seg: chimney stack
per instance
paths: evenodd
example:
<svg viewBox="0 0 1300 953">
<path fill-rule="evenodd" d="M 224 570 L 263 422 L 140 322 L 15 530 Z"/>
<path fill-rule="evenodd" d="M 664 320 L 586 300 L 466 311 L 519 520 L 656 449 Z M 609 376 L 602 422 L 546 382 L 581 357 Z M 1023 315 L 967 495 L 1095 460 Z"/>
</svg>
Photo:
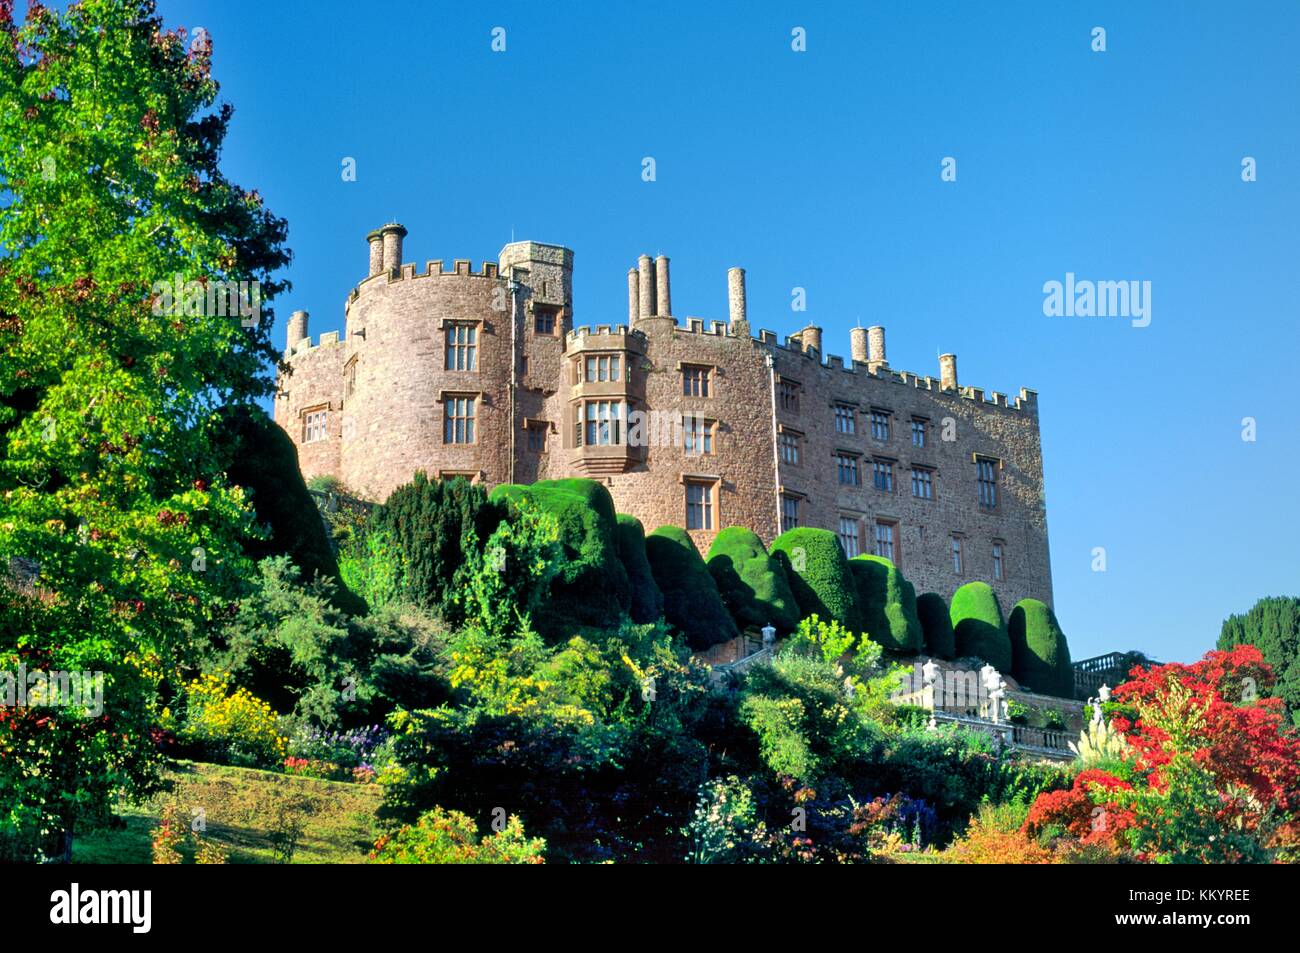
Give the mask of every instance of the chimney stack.
<svg viewBox="0 0 1300 953">
<path fill-rule="evenodd" d="M 308 324 L 309 320 L 309 313 L 303 310 L 293 311 L 289 319 L 286 330 L 286 354 L 292 354 L 299 343 L 309 336 Z"/>
<path fill-rule="evenodd" d="M 388 223 L 380 229 L 383 246 L 383 256 L 382 269 L 391 273 L 399 271 L 403 260 L 403 252 L 402 241 L 407 232 L 403 226 L 397 223 Z"/>
<path fill-rule="evenodd" d="M 745 272 L 743 268 L 733 267 L 728 270 L 728 294 L 730 323 L 734 331 L 739 326 L 747 326 L 747 313 L 745 279 Z"/>
<path fill-rule="evenodd" d="M 655 288 L 653 265 L 652 261 L 648 255 L 643 254 L 638 258 L 639 284 L 639 317 L 643 320 L 652 317 L 654 312 Z"/>
<path fill-rule="evenodd" d="M 806 352 L 815 349 L 819 357 L 823 354 L 822 347 L 822 329 L 810 324 L 801 331 L 799 333 L 802 349 Z"/>
<path fill-rule="evenodd" d="M 382 234 L 380 230 L 373 230 L 367 236 L 369 248 L 369 257 L 368 276 L 374 276 L 383 271 L 383 251 Z"/>
<path fill-rule="evenodd" d="M 868 346 L 868 363 L 873 372 L 879 367 L 888 365 L 886 356 L 885 329 L 881 326 L 873 326 L 867 330 Z"/>
<path fill-rule="evenodd" d="M 957 373 L 956 358 L 955 354 L 942 354 L 940 358 L 941 391 L 955 391 L 959 388 Z"/>
<path fill-rule="evenodd" d="M 850 335 L 851 357 L 854 362 L 861 363 L 867 363 L 869 359 L 868 344 L 868 330 L 860 327 L 851 328 Z"/>
<path fill-rule="evenodd" d="M 660 255 L 655 262 L 657 301 L 656 315 L 661 316 L 671 316 L 669 265 L 669 260 L 666 256 Z"/>
<path fill-rule="evenodd" d="M 636 268 L 630 268 L 628 272 L 628 305 L 629 309 L 628 318 L 629 326 L 633 325 L 638 320 L 640 303 L 639 298 L 639 274 Z"/>
</svg>

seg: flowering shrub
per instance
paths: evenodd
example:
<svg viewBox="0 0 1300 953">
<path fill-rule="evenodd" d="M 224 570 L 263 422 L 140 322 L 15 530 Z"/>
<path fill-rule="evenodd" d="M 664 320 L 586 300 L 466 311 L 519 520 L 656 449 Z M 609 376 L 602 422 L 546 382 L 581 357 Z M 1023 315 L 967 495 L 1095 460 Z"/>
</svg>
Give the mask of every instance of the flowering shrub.
<svg viewBox="0 0 1300 953">
<path fill-rule="evenodd" d="M 314 759 L 296 757 L 292 756 L 284 758 L 283 767 L 285 773 L 298 776 L 340 781 L 352 779 L 352 771 L 335 763 Z"/>
<path fill-rule="evenodd" d="M 1122 846 L 1119 835 L 1134 824 L 1133 812 L 1120 810 L 1106 795 L 1118 790 L 1132 790 L 1132 785 L 1099 769 L 1087 769 L 1077 775 L 1070 789 L 1042 794 L 1031 806 L 1022 830 L 1031 836 L 1048 835 L 1067 836 L 1075 839 L 1079 844 L 1092 844 L 1117 849 Z"/>
<path fill-rule="evenodd" d="M 698 801 L 691 821 L 683 832 L 690 840 L 690 851 L 687 857 L 688 862 L 700 864 L 719 862 L 734 862 L 738 857 L 755 849 L 761 839 L 761 828 L 757 820 L 752 790 L 735 775 L 722 779 L 714 779 L 701 786 Z"/>
<path fill-rule="evenodd" d="M 540 838 L 526 838 L 521 820 L 512 814 L 501 831 L 480 838 L 475 822 L 463 813 L 437 808 L 421 816 L 416 824 L 405 826 L 380 838 L 369 856 L 370 862 L 388 864 L 542 864 L 546 842 Z"/>
<path fill-rule="evenodd" d="M 1272 685 L 1272 673 L 1254 646 L 1240 646 L 1230 651 L 1213 651 L 1194 665 L 1173 664 L 1133 670 L 1131 680 L 1116 689 L 1111 726 L 1125 738 L 1122 760 L 1111 771 L 1092 769 L 1081 772 L 1070 791 L 1042 795 L 1033 805 L 1024 829 L 1027 834 L 1060 835 L 1083 847 L 1099 844 L 1123 850 L 1142 861 L 1169 863 L 1214 863 L 1259 862 L 1290 855 L 1300 843 L 1296 813 L 1300 805 L 1300 736 L 1284 728 L 1278 699 L 1259 699 L 1259 691 Z"/>
<path fill-rule="evenodd" d="M 940 855 L 945 862 L 963 864 L 1052 864 L 1060 862 L 1060 858 L 1049 848 L 1041 845 L 1020 830 L 1002 823 L 994 810 L 986 805 L 972 820 L 968 830 Z M 1053 797 L 1070 792 L 1054 792 L 1039 799 Z"/>
<path fill-rule="evenodd" d="M 197 747 L 201 756 L 211 760 L 241 766 L 268 767 L 279 765 L 287 754 L 287 739 L 279 733 L 276 714 L 269 706 L 242 687 L 230 692 L 230 685 L 224 677 L 205 675 L 185 685 L 185 708 L 182 720 L 177 725 L 170 711 L 163 710 L 163 728 L 170 729 L 174 725 L 178 741 Z"/>
<path fill-rule="evenodd" d="M 349 779 L 355 768 L 367 768 L 373 774 L 391 758 L 387 743 L 391 732 L 378 725 L 345 731 L 328 732 L 304 725 L 294 732 L 289 741 L 290 760 L 304 760 L 310 762 L 328 762 L 340 768 Z"/>
</svg>

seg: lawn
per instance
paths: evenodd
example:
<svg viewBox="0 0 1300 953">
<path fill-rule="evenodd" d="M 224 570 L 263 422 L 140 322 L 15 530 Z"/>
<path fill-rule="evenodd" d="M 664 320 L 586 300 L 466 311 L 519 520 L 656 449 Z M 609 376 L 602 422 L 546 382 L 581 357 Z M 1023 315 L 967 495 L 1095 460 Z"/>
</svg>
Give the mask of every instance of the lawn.
<svg viewBox="0 0 1300 953">
<path fill-rule="evenodd" d="M 182 761 L 170 775 L 171 790 L 142 803 L 125 803 L 118 810 L 122 828 L 90 833 L 74 840 L 73 862 L 87 864 L 114 863 L 146 864 L 151 862 L 151 834 L 168 802 L 177 804 L 182 821 L 195 817 L 200 810 L 207 827 L 204 836 L 220 844 L 227 852 L 229 863 L 277 863 L 277 845 L 298 835 L 290 863 L 361 863 L 378 835 L 374 816 L 382 794 L 378 786 L 320 780 L 257 770 Z M 180 848 L 187 863 L 193 860 L 193 845 L 187 841 Z"/>
</svg>

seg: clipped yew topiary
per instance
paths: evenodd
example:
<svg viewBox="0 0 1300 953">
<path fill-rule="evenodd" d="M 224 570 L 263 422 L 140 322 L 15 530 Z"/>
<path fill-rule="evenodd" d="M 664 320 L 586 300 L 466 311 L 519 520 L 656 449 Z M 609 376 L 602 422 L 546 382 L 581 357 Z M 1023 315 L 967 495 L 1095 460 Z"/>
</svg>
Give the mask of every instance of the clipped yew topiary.
<svg viewBox="0 0 1300 953">
<path fill-rule="evenodd" d="M 260 409 L 232 407 L 223 411 L 223 425 L 219 431 L 229 443 L 230 463 L 226 471 L 231 483 L 241 486 L 248 492 L 259 523 L 270 533 L 266 538 L 248 538 L 242 541 L 245 553 L 256 560 L 278 555 L 288 555 L 306 583 L 317 575 L 337 580 L 333 603 L 348 614 L 360 615 L 366 612 L 365 602 L 341 584 L 337 560 L 319 510 L 301 475 L 297 451 L 288 434 Z"/>
<path fill-rule="evenodd" d="M 672 526 L 661 526 L 646 537 L 645 550 L 655 581 L 664 596 L 664 614 L 667 621 L 683 632 L 691 649 L 699 651 L 737 637 L 739 633 L 719 594 L 715 583 L 693 542 L 684 529 Z"/>
<path fill-rule="evenodd" d="M 799 623 L 798 607 L 781 563 L 768 554 L 759 537 L 750 529 L 743 527 L 728 527 L 718 533 L 708 553 L 707 566 L 717 586 L 724 603 L 740 627 L 754 626 L 760 628 L 770 624 L 782 633 L 792 631 Z"/>
<path fill-rule="evenodd" d="M 1074 676 L 1067 641 L 1051 608 L 1039 600 L 1026 598 L 1017 603 L 1009 617 L 1008 630 L 1012 653 L 1012 675 L 1022 687 L 1038 693 L 1070 698 L 1074 696 Z"/>
<path fill-rule="evenodd" d="M 772 542 L 772 555 L 782 563 L 802 617 L 815 614 L 823 619 L 834 620 L 853 632 L 864 632 L 865 623 L 852 570 L 836 535 L 824 529 L 801 527 L 785 531 Z"/>
<path fill-rule="evenodd" d="M 880 556 L 864 554 L 849 560 L 849 565 L 854 577 L 868 637 L 891 653 L 912 655 L 921 651 L 923 641 L 914 588 L 890 560 Z"/>
<path fill-rule="evenodd" d="M 1011 645 L 996 594 L 986 582 L 974 581 L 960 587 L 953 595 L 950 610 L 956 644 L 956 652 L 959 657 L 978 657 L 1003 673 L 1009 673 L 1012 665 Z"/>
<path fill-rule="evenodd" d="M 604 486 L 590 479 L 575 478 L 537 482 L 527 486 L 511 484 L 498 485 L 489 496 L 490 501 L 502 503 L 526 496 L 542 509 L 556 517 L 565 556 L 564 566 L 552 584 L 551 597 L 539 610 L 535 621 L 539 632 L 548 635 L 567 636 L 566 628 L 574 625 L 615 626 L 630 608 L 631 584 L 618 551 L 616 515 L 612 498 Z"/>
<path fill-rule="evenodd" d="M 629 615 L 634 623 L 651 623 L 662 617 L 664 605 L 663 595 L 655 582 L 646 553 L 645 531 L 639 520 L 629 514 L 618 513 L 616 519 L 616 539 L 620 558 L 629 578 L 630 590 L 630 602 Z"/>
<path fill-rule="evenodd" d="M 948 606 L 943 597 L 936 593 L 929 592 L 917 597 L 917 614 L 922 629 L 924 649 L 931 656 L 949 660 L 956 657 L 956 642 Z"/>
</svg>

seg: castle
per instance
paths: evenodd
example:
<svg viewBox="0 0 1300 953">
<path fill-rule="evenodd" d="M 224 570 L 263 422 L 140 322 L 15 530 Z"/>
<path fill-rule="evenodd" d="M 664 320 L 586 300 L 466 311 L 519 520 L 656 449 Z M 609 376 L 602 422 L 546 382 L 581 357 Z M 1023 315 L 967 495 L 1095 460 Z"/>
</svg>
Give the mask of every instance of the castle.
<svg viewBox="0 0 1300 953">
<path fill-rule="evenodd" d="M 369 275 L 348 294 L 345 329 L 310 340 L 306 311 L 293 312 L 274 417 L 295 442 L 304 477 L 331 476 L 365 497 L 381 500 L 420 469 L 432 477 L 464 476 L 490 486 L 583 475 L 604 482 L 620 511 L 638 516 L 648 531 L 663 524 L 684 526 L 705 555 L 717 529 L 736 524 L 752 528 L 767 543 L 790 526 L 813 526 L 835 531 L 850 556 L 867 551 L 892 558 L 921 592 L 934 591 L 948 598 L 961 583 L 980 578 L 994 586 L 1006 612 L 1020 598 L 1052 599 L 1036 392 L 1022 388 L 1016 398 L 959 384 L 955 355 L 941 355 L 938 380 L 889 367 L 883 327 L 851 330 L 850 361 L 823 352 L 822 329 L 811 325 L 781 341 L 771 331 L 750 332 L 743 268 L 728 271 L 729 321 L 673 318 L 668 258 L 642 255 L 628 275 L 628 324 L 574 327 L 571 249 L 528 241 L 510 243 L 478 272 L 465 260 L 429 262 L 422 273 L 402 258 L 404 227 L 390 223 L 369 234 Z"/>
</svg>

